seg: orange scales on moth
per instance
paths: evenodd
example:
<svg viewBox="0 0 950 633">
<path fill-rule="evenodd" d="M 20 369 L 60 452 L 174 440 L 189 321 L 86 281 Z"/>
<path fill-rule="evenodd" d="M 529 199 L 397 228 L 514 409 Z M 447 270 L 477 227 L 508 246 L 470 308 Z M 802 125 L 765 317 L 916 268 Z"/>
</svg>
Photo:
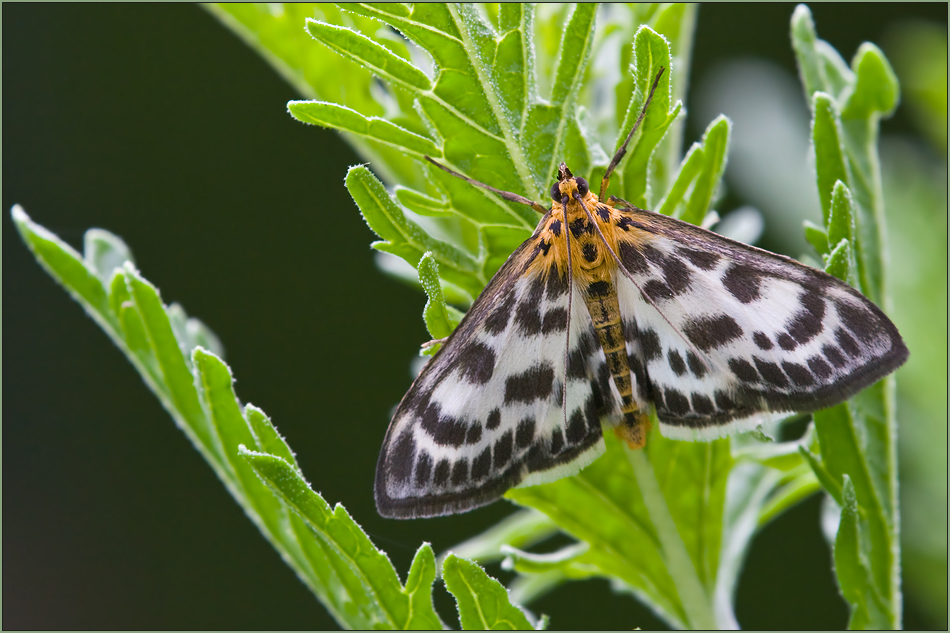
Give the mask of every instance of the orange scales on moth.
<svg viewBox="0 0 950 633">
<path fill-rule="evenodd" d="M 460 324 L 418 376 L 394 413 L 377 465 L 376 506 L 382 515 L 402 519 L 464 512 L 496 500 L 511 487 L 538 484 L 574 474 L 604 452 L 603 429 L 611 429 L 633 449 L 644 446 L 654 410 L 663 435 L 677 439 L 706 440 L 756 428 L 763 414 L 785 411 L 812 411 L 838 403 L 897 368 L 908 354 L 896 328 L 876 306 L 847 284 L 791 259 L 736 242 L 681 221 L 638 208 L 614 197 L 603 200 L 609 180 L 645 115 L 662 74 L 661 68 L 635 124 L 607 168 L 598 196 L 562 162 L 550 192 L 552 208 L 474 180 L 427 159 L 439 168 L 510 201 L 528 205 L 543 215 L 535 233 L 514 252 L 481 293 Z"/>
</svg>

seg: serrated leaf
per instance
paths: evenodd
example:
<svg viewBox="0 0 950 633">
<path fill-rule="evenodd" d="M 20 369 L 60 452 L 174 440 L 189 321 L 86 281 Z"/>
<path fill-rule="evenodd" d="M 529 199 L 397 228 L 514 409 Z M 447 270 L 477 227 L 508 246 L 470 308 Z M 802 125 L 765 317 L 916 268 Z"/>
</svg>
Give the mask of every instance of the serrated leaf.
<svg viewBox="0 0 950 633">
<path fill-rule="evenodd" d="M 466 630 L 533 630 L 534 628 L 522 611 L 511 603 L 506 589 L 496 580 L 487 575 L 484 570 L 474 563 L 450 554 L 443 563 L 442 574 L 447 589 L 456 599 L 462 628 Z"/>
<path fill-rule="evenodd" d="M 279 457 L 254 451 L 242 446 L 239 454 L 254 470 L 261 479 L 307 526 L 320 543 L 335 577 L 334 590 L 346 592 L 346 597 L 338 596 L 333 600 L 341 605 L 348 605 L 347 623 L 356 628 L 405 629 L 410 623 L 423 629 L 441 628 L 441 624 L 420 585 L 424 576 L 431 574 L 424 559 L 414 561 L 415 572 L 410 593 L 400 582 L 386 555 L 377 549 L 341 505 L 331 508 L 321 496 L 309 488 L 296 469 Z"/>
<path fill-rule="evenodd" d="M 287 103 L 288 110 L 297 120 L 306 123 L 353 133 L 391 146 L 400 150 L 421 156 L 426 155 L 441 157 L 441 149 L 429 139 L 414 133 L 379 117 L 366 117 L 351 109 L 331 103 L 316 101 L 291 101 Z"/>
<path fill-rule="evenodd" d="M 405 215 L 380 182 L 365 167 L 357 166 L 347 172 L 346 185 L 350 193 L 370 227 L 388 243 L 386 248 L 375 247 L 400 256 L 416 268 L 424 252 L 431 252 L 440 265 L 444 278 L 476 294 L 484 284 L 477 276 L 478 266 L 470 257 L 455 247 L 430 236 Z"/>
<path fill-rule="evenodd" d="M 306 19 L 306 29 L 313 38 L 337 52 L 357 62 L 375 73 L 394 81 L 406 84 L 407 87 L 427 90 L 432 86 L 428 76 L 403 58 L 394 54 L 390 50 L 371 39 L 349 28 L 329 24 L 312 19 Z"/>
</svg>

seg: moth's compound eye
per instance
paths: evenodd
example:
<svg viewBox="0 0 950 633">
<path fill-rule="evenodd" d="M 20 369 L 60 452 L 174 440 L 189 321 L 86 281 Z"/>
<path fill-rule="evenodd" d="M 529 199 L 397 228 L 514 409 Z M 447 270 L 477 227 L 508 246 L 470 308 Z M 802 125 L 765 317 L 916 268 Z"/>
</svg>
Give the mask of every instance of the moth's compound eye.
<svg viewBox="0 0 950 633">
<path fill-rule="evenodd" d="M 575 180 L 578 189 L 578 193 L 582 196 L 586 196 L 589 190 L 589 186 L 587 181 L 583 178 L 577 177 Z"/>
<path fill-rule="evenodd" d="M 562 197 L 560 192 L 559 183 L 555 183 L 552 187 L 550 193 L 552 199 L 556 202 L 560 202 Z"/>
</svg>

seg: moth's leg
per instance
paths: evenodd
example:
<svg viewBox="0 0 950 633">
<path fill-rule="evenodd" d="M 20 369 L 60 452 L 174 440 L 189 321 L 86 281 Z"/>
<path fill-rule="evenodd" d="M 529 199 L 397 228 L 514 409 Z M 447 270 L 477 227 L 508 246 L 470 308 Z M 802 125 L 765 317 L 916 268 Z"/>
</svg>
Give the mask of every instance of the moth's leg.
<svg viewBox="0 0 950 633">
<path fill-rule="evenodd" d="M 628 201 L 615 195 L 611 195 L 608 199 L 608 202 L 612 205 L 616 207 L 619 202 L 627 206 L 625 209 L 637 209 L 637 207 Z"/>
<path fill-rule="evenodd" d="M 439 345 L 445 343 L 448 339 L 448 337 L 443 337 L 443 338 L 431 340 L 422 344 L 421 347 L 423 350 L 427 350 L 435 346 L 435 345 Z"/>
<path fill-rule="evenodd" d="M 549 210 L 542 205 L 518 194 L 513 193 L 500 190 L 493 187 L 470 178 L 462 174 L 442 165 L 427 155 L 423 157 L 432 164 L 446 172 L 467 182 L 472 185 L 477 186 L 492 192 L 507 200 L 529 206 L 542 215 L 546 214 Z"/>
<path fill-rule="evenodd" d="M 630 413 L 624 414 L 619 425 L 614 427 L 615 435 L 621 440 L 626 442 L 631 449 L 635 449 L 642 448 L 646 442 L 646 436 L 651 428 L 650 416 L 645 411 L 637 411 Z"/>
<path fill-rule="evenodd" d="M 604 200 L 610 177 L 615 169 L 626 153 L 627 147 L 633 136 L 638 129 L 644 117 L 662 75 L 665 69 L 662 66 L 657 74 L 649 94 L 645 102 L 637 120 L 623 143 L 611 161 L 602 180 L 600 191 L 599 199 Z"/>
</svg>

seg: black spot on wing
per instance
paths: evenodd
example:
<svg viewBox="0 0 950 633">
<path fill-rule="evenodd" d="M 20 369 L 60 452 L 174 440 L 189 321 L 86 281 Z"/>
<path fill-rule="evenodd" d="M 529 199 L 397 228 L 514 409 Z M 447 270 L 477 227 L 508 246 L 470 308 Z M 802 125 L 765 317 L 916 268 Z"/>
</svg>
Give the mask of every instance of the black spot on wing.
<svg viewBox="0 0 950 633">
<path fill-rule="evenodd" d="M 738 300 L 742 303 L 746 304 L 755 300 L 759 297 L 762 272 L 757 269 L 743 264 L 733 263 L 727 270 L 722 279 L 723 286 Z"/>
<path fill-rule="evenodd" d="M 465 439 L 469 428 L 464 422 L 447 415 L 443 415 L 439 404 L 433 401 L 426 409 L 420 419 L 420 425 L 432 438 L 438 445 L 458 447 L 465 443 Z"/>
<path fill-rule="evenodd" d="M 787 351 L 791 351 L 795 349 L 798 345 L 797 341 L 788 334 L 783 332 L 778 336 L 777 341 L 779 345 L 783 350 Z"/>
<path fill-rule="evenodd" d="M 853 358 L 859 357 L 861 351 L 860 348 L 854 339 L 843 329 L 839 327 L 835 332 L 835 337 L 841 349 L 847 354 Z"/>
<path fill-rule="evenodd" d="M 559 273 L 557 265 L 552 263 L 547 275 L 546 292 L 546 296 L 549 301 L 555 300 L 564 294 L 568 291 L 567 275 Z"/>
<path fill-rule="evenodd" d="M 693 393 L 691 396 L 692 407 L 695 412 L 701 415 L 710 415 L 714 413 L 715 408 L 709 397 L 699 393 Z"/>
<path fill-rule="evenodd" d="M 699 269 L 708 271 L 714 269 L 721 258 L 718 254 L 706 251 L 697 250 L 689 248 L 681 247 L 677 251 Z"/>
<path fill-rule="evenodd" d="M 672 298 L 674 294 L 670 287 L 669 287 L 661 281 L 655 279 L 651 279 L 643 285 L 643 293 L 647 299 L 656 302 L 668 300 Z"/>
<path fill-rule="evenodd" d="M 683 326 L 683 332 L 688 339 L 702 351 L 708 351 L 726 344 L 742 336 L 743 331 L 733 317 L 724 314 L 712 317 L 705 316 L 692 319 Z"/>
<path fill-rule="evenodd" d="M 822 353 L 834 367 L 841 368 L 847 365 L 847 361 L 841 353 L 841 352 L 837 347 L 830 345 L 824 345 L 822 348 Z"/>
<path fill-rule="evenodd" d="M 456 362 L 460 376 L 474 384 L 486 384 L 492 377 L 496 360 L 496 356 L 493 350 L 485 344 L 478 342 L 473 342 L 463 346 L 459 351 Z"/>
<path fill-rule="evenodd" d="M 812 373 L 821 380 L 825 380 L 833 375 L 833 369 L 819 356 L 814 356 L 808 360 L 808 365 Z"/>
<path fill-rule="evenodd" d="M 620 241 L 618 249 L 618 256 L 626 269 L 632 274 L 645 274 L 649 272 L 649 266 L 646 260 L 640 251 L 632 244 L 626 241 Z"/>
<path fill-rule="evenodd" d="M 435 467 L 434 473 L 433 484 L 436 486 L 444 486 L 448 481 L 451 470 L 450 462 L 446 459 L 441 459 Z"/>
<path fill-rule="evenodd" d="M 543 318 L 542 333 L 547 334 L 554 332 L 559 332 L 567 329 L 567 324 L 568 320 L 567 309 L 559 307 L 546 312 Z"/>
<path fill-rule="evenodd" d="M 782 363 L 782 368 L 787 376 L 790 378 L 795 385 L 805 387 L 810 386 L 815 384 L 815 380 L 810 371 L 803 365 L 786 361 Z"/>
<path fill-rule="evenodd" d="M 820 333 L 823 328 L 822 322 L 825 314 L 825 303 L 820 293 L 814 289 L 806 289 L 799 298 L 802 309 L 798 311 L 786 327 L 788 335 L 800 344 L 806 343 Z"/>
<path fill-rule="evenodd" d="M 534 418 L 524 418 L 518 425 L 515 435 L 515 443 L 518 448 L 524 448 L 530 445 L 534 439 L 535 431 L 535 422 Z"/>
<path fill-rule="evenodd" d="M 686 354 L 686 360 L 691 372 L 698 378 L 702 378 L 707 372 L 707 368 L 700 358 L 690 349 Z"/>
<path fill-rule="evenodd" d="M 390 450 L 388 457 L 389 474 L 397 481 L 401 483 L 408 482 L 412 473 L 415 451 L 415 442 L 412 431 L 407 429 L 402 432 L 397 439 Z"/>
<path fill-rule="evenodd" d="M 503 468 L 511 458 L 512 452 L 512 434 L 510 430 L 504 433 L 494 444 L 493 457 L 493 469 L 497 471 Z"/>
<path fill-rule="evenodd" d="M 658 334 L 653 329 L 645 329 L 640 331 L 639 340 L 644 358 L 647 362 L 659 359 L 662 351 Z"/>
<path fill-rule="evenodd" d="M 772 349 L 773 344 L 766 334 L 758 331 L 753 334 L 753 340 L 759 349 L 766 350 Z"/>
<path fill-rule="evenodd" d="M 879 319 L 869 311 L 844 301 L 839 300 L 834 303 L 839 317 L 846 328 L 862 342 L 866 344 L 871 344 L 886 334 L 880 326 Z"/>
<path fill-rule="evenodd" d="M 665 388 L 664 393 L 665 409 L 670 413 L 677 416 L 682 416 L 690 411 L 690 403 L 686 396 L 677 390 L 672 388 Z"/>
<path fill-rule="evenodd" d="M 496 335 L 505 331 L 508 325 L 511 315 L 515 298 L 512 293 L 504 298 L 502 302 L 492 310 L 491 314 L 485 319 L 484 324 L 485 329 L 489 334 Z"/>
<path fill-rule="evenodd" d="M 466 444 L 476 444 L 480 441 L 482 434 L 482 428 L 480 423 L 474 421 L 469 428 L 466 435 Z"/>
<path fill-rule="evenodd" d="M 498 428 L 500 424 L 501 418 L 500 410 L 496 408 L 489 413 L 486 423 L 486 429 L 492 431 Z"/>
<path fill-rule="evenodd" d="M 662 269 L 664 280 L 674 294 L 681 294 L 687 290 L 690 284 L 691 274 L 687 266 L 679 259 L 675 257 L 666 257 L 662 264 Z"/>
<path fill-rule="evenodd" d="M 542 321 L 539 308 L 539 303 L 526 299 L 519 304 L 516 311 L 515 319 L 521 334 L 527 336 L 539 334 L 542 330 Z"/>
<path fill-rule="evenodd" d="M 753 357 L 756 368 L 764 380 L 768 383 L 777 387 L 787 387 L 789 383 L 787 378 L 778 365 L 774 363 L 766 361 L 757 357 Z"/>
<path fill-rule="evenodd" d="M 429 454 L 424 451 L 420 451 L 420 454 L 416 462 L 415 471 L 415 486 L 419 488 L 423 488 L 428 484 L 432 468 L 432 460 Z"/>
<path fill-rule="evenodd" d="M 517 402 L 528 402 L 549 397 L 552 393 L 554 378 L 553 368 L 547 364 L 538 364 L 519 374 L 513 375 L 507 378 L 505 386 L 505 405 Z"/>
<path fill-rule="evenodd" d="M 581 442 L 586 434 L 585 418 L 581 409 L 576 409 L 570 416 L 566 433 L 568 444 L 577 444 Z"/>
<path fill-rule="evenodd" d="M 636 224 L 630 217 L 624 216 L 617 220 L 616 225 L 618 227 L 625 231 L 629 231 L 630 227 Z"/>
<path fill-rule="evenodd" d="M 551 435 L 550 446 L 550 454 L 556 454 L 560 452 L 564 446 L 564 439 L 562 430 L 559 428 L 555 428 Z"/>
<path fill-rule="evenodd" d="M 758 382 L 759 378 L 757 371 L 747 360 L 739 358 L 729 359 L 728 364 L 732 372 L 742 381 L 751 383 Z"/>
<path fill-rule="evenodd" d="M 685 362 L 677 350 L 670 349 L 668 353 L 668 363 L 673 372 L 678 376 L 683 376 L 687 371 Z"/>
<path fill-rule="evenodd" d="M 469 467 L 467 458 L 461 457 L 453 464 L 451 479 L 453 485 L 459 486 L 465 483 L 468 479 Z"/>
<path fill-rule="evenodd" d="M 491 447 L 487 447 L 472 461 L 471 476 L 472 480 L 478 480 L 488 476 L 491 468 Z"/>
</svg>

